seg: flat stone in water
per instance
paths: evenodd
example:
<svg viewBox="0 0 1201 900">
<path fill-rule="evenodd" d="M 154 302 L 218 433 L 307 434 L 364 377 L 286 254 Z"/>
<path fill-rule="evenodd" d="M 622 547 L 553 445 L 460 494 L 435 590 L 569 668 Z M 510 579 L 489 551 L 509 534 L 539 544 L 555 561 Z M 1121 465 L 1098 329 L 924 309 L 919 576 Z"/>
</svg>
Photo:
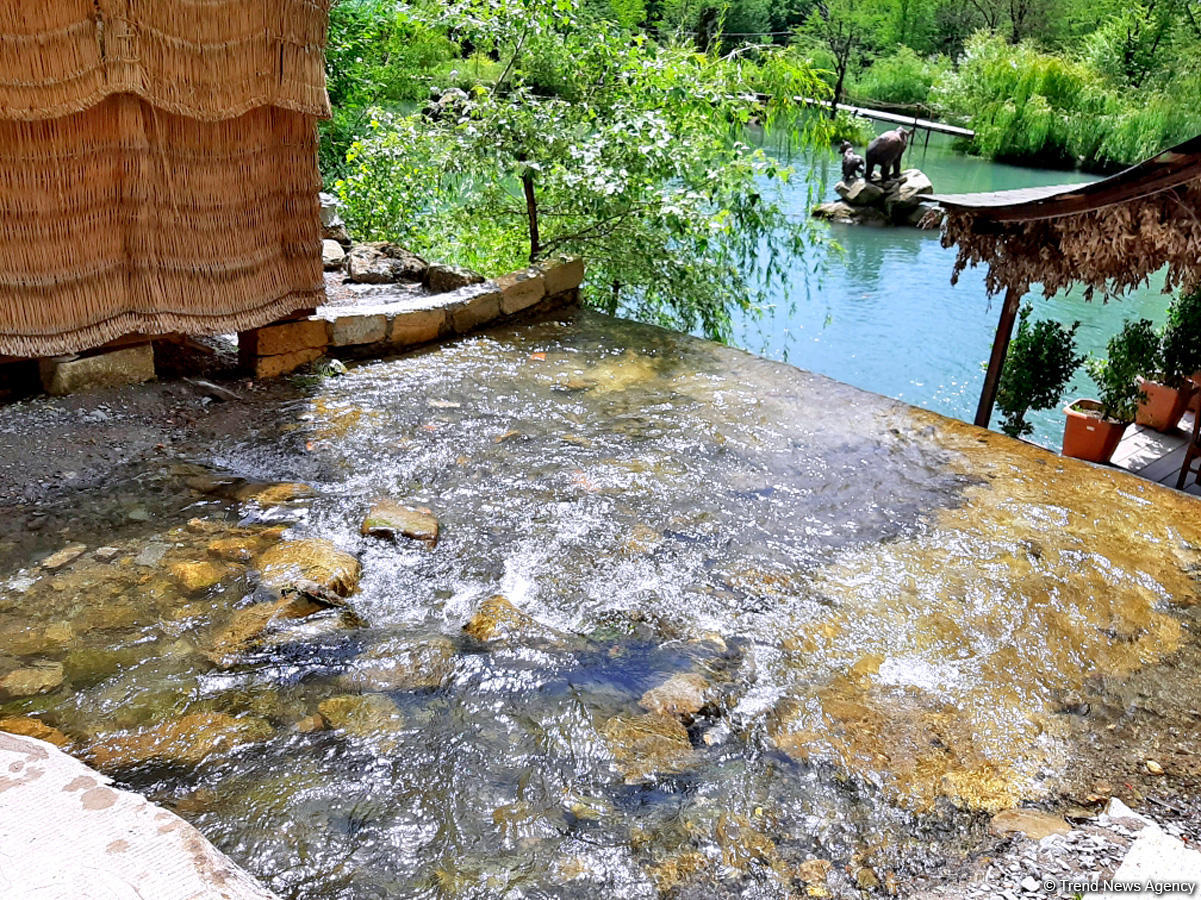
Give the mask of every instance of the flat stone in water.
<svg viewBox="0 0 1201 900">
<path fill-rule="evenodd" d="M 383 732 L 397 730 L 404 726 L 404 717 L 396 704 L 383 694 L 374 693 L 359 695 L 338 695 L 322 701 L 318 706 L 318 710 L 329 727 L 360 737 L 368 737 Z"/>
<path fill-rule="evenodd" d="M 429 510 L 416 508 L 404 505 L 392 499 L 383 498 L 376 501 L 362 523 L 361 531 L 363 535 L 392 539 L 399 535 L 413 539 L 423 541 L 432 546 L 436 544 L 439 534 L 439 522 Z"/>
<path fill-rule="evenodd" d="M 355 661 L 353 669 L 338 680 L 348 686 L 363 690 L 414 690 L 439 688 L 453 675 L 456 650 L 454 642 L 444 636 L 413 643 L 400 640 L 389 641 L 374 647 Z"/>
<path fill-rule="evenodd" d="M 64 669 L 61 663 L 42 662 L 28 667 L 17 669 L 0 678 L 0 697 L 18 698 L 32 696 L 54 690 L 64 682 Z"/>
<path fill-rule="evenodd" d="M 295 587 L 305 582 L 311 582 L 341 597 L 347 597 L 356 590 L 361 570 L 360 564 L 354 556 L 339 549 L 331 541 L 319 539 L 303 539 L 280 543 L 264 552 L 258 561 L 263 585 L 281 590 Z"/>
<path fill-rule="evenodd" d="M 1034 809 L 1019 808 L 1002 811 L 993 816 L 990 822 L 990 829 L 999 835 L 1019 833 L 1037 841 L 1054 834 L 1067 834 L 1072 830 L 1061 816 Z"/>
<path fill-rule="evenodd" d="M 136 765 L 154 760 L 185 764 L 197 764 L 209 757 L 245 744 L 266 741 L 274 732 L 267 720 L 254 717 L 236 717 L 225 713 L 208 712 L 189 714 L 130 733 L 99 737 L 89 749 L 90 762 L 102 769 L 113 769 Z"/>
<path fill-rule="evenodd" d="M 706 700 L 705 696 L 708 684 L 705 678 L 695 673 L 680 673 L 673 676 L 662 684 L 645 692 L 641 698 L 640 705 L 651 712 L 673 716 L 680 716 L 689 719 L 704 707 Z"/>
<path fill-rule="evenodd" d="M 0 731 L 30 737 L 48 742 L 60 747 L 64 747 L 71 743 L 70 738 L 61 731 L 37 719 L 29 717 L 8 717 L 0 719 Z"/>
<path fill-rule="evenodd" d="M 677 774 L 691 767 L 697 761 L 686 730 L 677 719 L 667 715 L 648 713 L 643 715 L 619 714 L 609 719 L 601 729 L 619 770 L 626 781 L 631 783 L 645 780 L 657 774 Z"/>
<path fill-rule="evenodd" d="M 86 552 L 87 546 L 83 544 L 73 544 L 62 549 L 53 554 L 42 561 L 42 567 L 48 570 L 55 570 L 64 566 L 72 562 Z"/>
<path fill-rule="evenodd" d="M 162 542 L 154 542 L 145 546 L 137 555 L 134 560 L 135 564 L 140 566 L 149 567 L 157 566 L 163 559 L 169 549 L 169 545 Z"/>
</svg>

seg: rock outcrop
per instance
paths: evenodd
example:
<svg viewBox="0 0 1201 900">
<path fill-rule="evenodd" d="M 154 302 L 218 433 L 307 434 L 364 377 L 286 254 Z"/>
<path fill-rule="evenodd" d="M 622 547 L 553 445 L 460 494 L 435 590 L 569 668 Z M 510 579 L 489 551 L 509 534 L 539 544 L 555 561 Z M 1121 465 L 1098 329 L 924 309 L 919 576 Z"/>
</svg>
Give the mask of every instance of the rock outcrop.
<svg viewBox="0 0 1201 900">
<path fill-rule="evenodd" d="M 881 226 L 890 225 L 926 227 L 927 214 L 936 209 L 927 198 L 935 191 L 930 179 L 918 169 L 907 169 L 896 179 L 879 182 L 870 182 L 860 178 L 851 183 L 840 182 L 834 187 L 841 200 L 818 205 L 813 210 L 813 216 L 838 223 Z"/>
</svg>

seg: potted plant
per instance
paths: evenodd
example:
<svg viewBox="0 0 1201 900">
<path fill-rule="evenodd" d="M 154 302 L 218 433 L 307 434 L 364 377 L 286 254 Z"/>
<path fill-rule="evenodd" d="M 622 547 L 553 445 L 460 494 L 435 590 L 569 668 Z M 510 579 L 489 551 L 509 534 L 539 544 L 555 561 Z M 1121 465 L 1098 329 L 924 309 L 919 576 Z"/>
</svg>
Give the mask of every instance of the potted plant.
<svg viewBox="0 0 1201 900">
<path fill-rule="evenodd" d="M 1145 396 L 1136 414 L 1136 423 L 1163 431 L 1170 431 L 1176 428 L 1194 390 L 1190 377 L 1201 367 L 1201 287 L 1194 291 L 1178 296 L 1169 307 L 1167 321 L 1159 337 L 1159 347 L 1154 370 L 1142 373 L 1139 386 Z"/>
<path fill-rule="evenodd" d="M 1100 463 L 1108 462 L 1129 425 L 1134 419 L 1142 394 L 1136 380 L 1140 373 L 1150 370 L 1159 349 L 1159 340 L 1149 319 L 1124 322 L 1122 330 L 1111 338 L 1107 345 L 1107 358 L 1089 358 L 1084 366 L 1099 389 L 1099 400 L 1078 399 L 1064 408 L 1067 415 L 1062 450 L 1064 455 Z"/>
<path fill-rule="evenodd" d="M 1020 438 L 1031 433 L 1034 427 L 1025 419 L 1027 411 L 1049 409 L 1058 404 L 1069 381 L 1084 359 L 1076 353 L 1076 332 L 1080 323 L 1076 322 L 1069 327 L 1050 320 L 1030 321 L 1032 306 L 1026 303 L 1020 311 L 1017 331 L 1008 349 L 998 389 L 997 405 L 1001 412 L 1001 430 L 1010 436 Z"/>
</svg>

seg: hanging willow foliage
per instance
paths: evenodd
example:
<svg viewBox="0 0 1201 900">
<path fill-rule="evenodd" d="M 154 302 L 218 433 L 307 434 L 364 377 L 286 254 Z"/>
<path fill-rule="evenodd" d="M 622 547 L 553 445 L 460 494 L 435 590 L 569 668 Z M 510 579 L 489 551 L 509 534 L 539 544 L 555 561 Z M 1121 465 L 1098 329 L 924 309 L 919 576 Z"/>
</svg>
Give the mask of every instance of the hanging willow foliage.
<svg viewBox="0 0 1201 900">
<path fill-rule="evenodd" d="M 1047 297 L 1080 283 L 1088 300 L 1099 292 L 1105 299 L 1148 283 L 1152 275 L 1165 270 L 1164 292 L 1190 288 L 1201 283 L 1201 178 L 1145 197 L 1081 213 L 1030 221 L 996 222 L 985 210 L 948 209 L 943 225 L 942 246 L 959 246 L 952 278 L 954 284 L 966 267 L 987 266 L 985 282 L 990 295 L 1013 289 L 1024 295 L 1033 284 L 1041 284 Z"/>
</svg>

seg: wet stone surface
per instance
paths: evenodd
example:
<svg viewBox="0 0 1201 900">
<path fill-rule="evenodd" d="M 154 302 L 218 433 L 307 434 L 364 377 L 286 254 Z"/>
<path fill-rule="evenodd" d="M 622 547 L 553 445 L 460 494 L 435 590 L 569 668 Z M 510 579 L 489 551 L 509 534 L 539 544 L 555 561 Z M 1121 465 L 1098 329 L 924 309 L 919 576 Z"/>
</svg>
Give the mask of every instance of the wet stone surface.
<svg viewBox="0 0 1201 900">
<path fill-rule="evenodd" d="M 105 393 L 109 417 L 83 427 L 83 400 L 36 401 L 0 411 L 0 724 L 51 736 L 129 786 L 178 811 L 281 896 L 307 898 L 401 896 L 856 897 L 929 890 L 967 891 L 980 863 L 1026 840 L 988 831 L 994 814 L 1030 806 L 1058 816 L 1118 794 L 1196 812 L 1201 689 L 1196 680 L 1201 521 L 1196 502 L 739 352 L 583 312 L 569 319 L 496 330 L 326 378 L 235 388 L 244 401 L 215 403 L 168 384 Z M 439 541 L 375 537 L 363 519 L 377 497 L 436 512 Z M 50 426 L 72 477 L 39 458 L 46 436 L 29 422 Z"/>
</svg>

